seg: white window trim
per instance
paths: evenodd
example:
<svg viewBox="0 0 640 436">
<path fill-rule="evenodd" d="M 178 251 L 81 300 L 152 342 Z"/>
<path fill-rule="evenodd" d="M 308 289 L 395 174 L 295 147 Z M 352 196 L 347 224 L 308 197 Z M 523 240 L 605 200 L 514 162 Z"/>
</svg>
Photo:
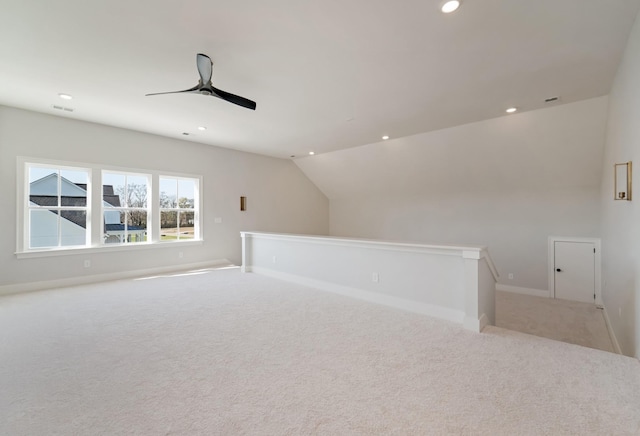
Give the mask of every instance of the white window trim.
<svg viewBox="0 0 640 436">
<path fill-rule="evenodd" d="M 87 191 L 86 206 L 81 208 L 75 207 L 65 207 L 60 204 L 54 207 L 32 207 L 28 197 L 30 190 L 30 186 L 27 168 L 27 164 L 32 167 L 53 168 L 58 170 L 83 171 L 87 171 L 87 186 L 91 186 L 92 182 L 92 170 L 86 166 L 71 165 L 65 162 L 56 161 L 40 162 L 29 161 L 23 163 L 21 168 L 22 172 L 23 184 L 17 183 L 18 187 L 23 186 L 23 191 L 18 193 L 17 199 L 22 202 L 22 208 L 18 207 L 22 214 L 22 224 L 24 227 L 23 231 L 17 235 L 17 241 L 22 243 L 23 251 L 60 250 L 78 248 L 83 248 L 90 244 L 91 240 L 91 192 Z M 60 246 L 45 248 L 29 248 L 30 243 L 27 230 L 31 224 L 31 216 L 30 211 L 35 209 L 62 210 L 86 210 L 85 245 L 67 246 Z M 58 186 L 58 195 L 61 195 L 61 179 L 59 176 L 57 180 Z M 60 238 L 60 228 L 58 228 L 58 238 Z"/>
<path fill-rule="evenodd" d="M 152 236 L 154 217 L 152 202 L 152 197 L 153 175 L 148 172 L 136 172 L 113 170 L 101 169 L 100 200 L 100 208 L 101 222 L 103 222 L 105 213 L 110 210 L 116 210 L 120 212 L 139 211 L 143 211 L 147 213 L 147 241 L 131 243 L 127 242 L 122 242 L 118 244 L 105 243 L 105 234 L 101 227 L 100 243 L 103 245 L 125 245 L 152 244 L 153 242 Z M 105 173 L 118 174 L 126 176 L 143 177 L 147 179 L 147 208 L 125 206 L 110 208 L 105 207 L 103 197 L 103 186 L 102 175 Z"/>
<path fill-rule="evenodd" d="M 194 222 L 198 223 L 197 227 L 194 224 L 194 238 L 189 240 L 201 240 L 202 225 L 201 224 L 201 210 L 200 206 L 201 202 L 202 181 L 202 177 L 197 177 L 178 175 L 171 173 L 163 173 L 159 175 L 157 184 L 158 188 L 158 193 L 157 197 L 158 203 L 158 214 L 157 223 L 158 231 L 161 232 L 161 212 L 166 211 L 188 212 L 191 209 L 175 208 L 162 208 L 159 204 L 159 179 L 163 177 L 168 178 L 175 178 L 178 182 L 181 180 L 196 180 L 197 182 L 195 186 L 194 201 L 194 207 L 192 211 L 194 212 Z M 171 244 L 177 242 L 187 241 L 190 239 L 166 240 L 161 240 L 159 236 L 158 241 L 164 244 Z"/>
<path fill-rule="evenodd" d="M 25 258 L 56 256 L 124 251 L 198 245 L 203 244 L 203 214 L 202 210 L 203 200 L 203 176 L 194 174 L 180 173 L 149 169 L 133 168 L 96 164 L 19 156 L 17 160 L 16 237 L 16 257 L 20 259 Z M 27 195 L 29 191 L 29 183 L 26 168 L 28 164 L 75 169 L 85 169 L 89 171 L 90 192 L 87 192 L 87 234 L 90 242 L 85 246 L 71 246 L 31 249 L 28 245 L 28 240 L 26 214 L 28 207 Z M 148 219 L 148 233 L 151 226 L 151 238 L 148 242 L 120 244 L 103 244 L 101 240 L 102 236 L 102 171 L 149 175 L 151 186 L 150 215 Z M 154 222 L 159 220 L 159 175 L 165 176 L 198 180 L 198 191 L 196 195 L 196 212 L 198 216 L 198 237 L 188 240 L 160 241 L 159 223 Z"/>
</svg>

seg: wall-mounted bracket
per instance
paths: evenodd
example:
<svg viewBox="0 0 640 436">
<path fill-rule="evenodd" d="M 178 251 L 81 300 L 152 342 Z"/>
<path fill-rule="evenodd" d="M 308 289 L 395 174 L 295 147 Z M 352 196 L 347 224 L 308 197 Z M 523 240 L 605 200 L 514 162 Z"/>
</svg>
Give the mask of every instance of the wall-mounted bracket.
<svg viewBox="0 0 640 436">
<path fill-rule="evenodd" d="M 614 164 L 614 200 L 623 200 L 632 201 L 632 162 L 630 161 L 625 163 L 618 163 Z"/>
</svg>

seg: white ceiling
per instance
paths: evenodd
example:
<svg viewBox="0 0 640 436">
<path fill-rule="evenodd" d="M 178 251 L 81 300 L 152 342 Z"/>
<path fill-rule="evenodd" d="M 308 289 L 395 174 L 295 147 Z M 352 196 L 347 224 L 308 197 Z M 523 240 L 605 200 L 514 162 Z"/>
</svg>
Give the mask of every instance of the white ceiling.
<svg viewBox="0 0 640 436">
<path fill-rule="evenodd" d="M 524 111 L 542 108 L 546 97 L 561 96 L 561 104 L 608 94 L 632 25 L 640 7 L 640 0 L 465 0 L 457 13 L 446 15 L 439 12 L 440 0 L 276 0 L 130 0 L 86 1 L 3 0 L 0 21 L 0 104 L 214 145 L 280 157 L 303 156 L 314 150 L 317 154 L 380 141 L 381 135 L 400 137 L 501 116 L 509 105 Z M 214 62 L 213 86 L 257 101 L 256 112 L 214 98 L 190 94 L 144 97 L 146 93 L 187 89 L 197 84 L 196 53 L 207 53 Z M 74 95 L 71 101 L 60 100 L 58 92 Z M 53 105 L 74 108 L 73 113 L 53 109 Z M 197 126 L 207 126 L 206 132 L 197 131 Z"/>
</svg>

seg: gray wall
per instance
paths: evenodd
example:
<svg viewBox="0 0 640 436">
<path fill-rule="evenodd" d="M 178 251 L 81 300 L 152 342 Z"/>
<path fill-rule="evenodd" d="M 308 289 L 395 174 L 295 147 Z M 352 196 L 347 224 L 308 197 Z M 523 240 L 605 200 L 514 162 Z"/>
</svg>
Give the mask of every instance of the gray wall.
<svg viewBox="0 0 640 436">
<path fill-rule="evenodd" d="M 0 286 L 137 270 L 202 262 L 225 258 L 239 264 L 241 259 L 240 230 L 253 230 L 296 233 L 327 234 L 329 230 L 328 200 L 291 161 L 235 151 L 38 113 L 0 106 L 0 183 L 4 207 L 0 208 Z M 83 254 L 23 259 L 16 258 L 16 212 L 21 203 L 16 198 L 17 156 L 102 164 L 127 168 L 149 169 L 203 175 L 203 199 L 204 241 L 201 245 L 161 248 L 130 252 Z M 239 212 L 239 196 L 247 196 L 247 212 Z M 86 257 L 92 260 L 92 268 L 83 268 L 83 261 Z M 222 217 L 222 224 L 214 224 L 214 217 Z M 183 252 L 184 258 L 178 258 L 178 251 Z"/>
<path fill-rule="evenodd" d="M 603 172 L 601 206 L 602 210 L 603 288 L 602 295 L 615 333 L 624 354 L 640 356 L 640 179 L 638 175 L 640 171 L 640 61 L 640 22 L 636 20 L 610 96 L 610 106 Z M 613 201 L 613 163 L 621 163 L 633 160 L 634 167 L 633 187 L 635 191 L 633 201 Z"/>
<path fill-rule="evenodd" d="M 598 237 L 600 233 L 600 190 L 603 151 L 606 128 L 607 97 L 600 98 L 502 117 L 480 122 L 296 160 L 297 164 L 330 199 L 331 235 L 435 243 L 474 244 L 487 245 L 501 276 L 500 283 L 507 286 L 547 291 L 547 242 L 549 236 Z"/>
</svg>

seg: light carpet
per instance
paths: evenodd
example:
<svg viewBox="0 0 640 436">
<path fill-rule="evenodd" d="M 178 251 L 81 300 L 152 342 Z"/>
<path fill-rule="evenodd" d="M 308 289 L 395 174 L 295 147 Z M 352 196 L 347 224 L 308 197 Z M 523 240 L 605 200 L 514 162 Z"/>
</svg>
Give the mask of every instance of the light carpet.
<svg viewBox="0 0 640 436">
<path fill-rule="evenodd" d="M 517 294 L 508 292 L 496 291 L 496 326 L 570 343 L 611 352 L 616 352 L 606 325 L 603 311 L 594 304 Z"/>
<path fill-rule="evenodd" d="M 0 298 L 0 434 L 5 435 L 373 435 L 491 434 L 495 435 L 640 434 L 640 364 L 636 359 L 492 327 L 477 335 L 451 323 L 342 297 L 260 276 L 229 269 L 150 279 L 112 282 Z"/>
</svg>

